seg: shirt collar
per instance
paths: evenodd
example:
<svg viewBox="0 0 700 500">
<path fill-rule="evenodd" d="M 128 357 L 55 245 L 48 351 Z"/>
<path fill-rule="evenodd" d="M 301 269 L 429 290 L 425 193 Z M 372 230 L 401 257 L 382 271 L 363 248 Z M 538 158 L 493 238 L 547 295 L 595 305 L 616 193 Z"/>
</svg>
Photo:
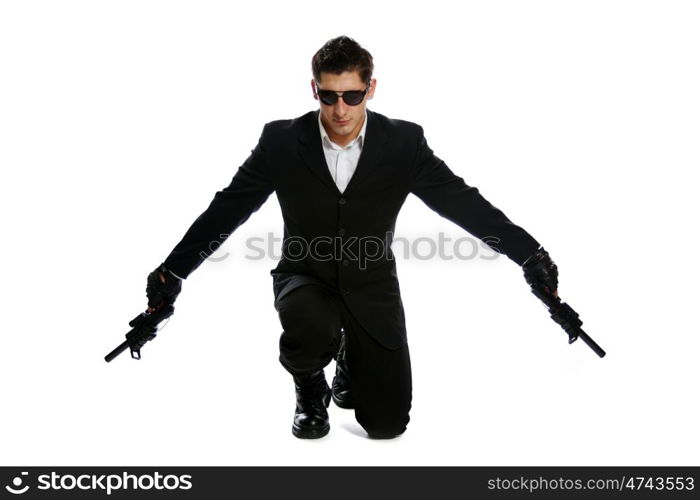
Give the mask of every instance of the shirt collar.
<svg viewBox="0 0 700 500">
<path fill-rule="evenodd" d="M 362 148 L 364 141 L 365 133 L 367 125 L 368 117 L 367 111 L 365 108 L 364 118 L 364 122 L 362 127 L 356 139 L 345 147 L 346 148 L 351 145 L 356 141 L 359 143 L 360 148 Z M 319 126 L 322 142 L 326 141 L 330 145 L 340 149 L 344 149 L 331 141 L 325 129 L 321 120 L 321 114 L 319 110 L 318 116 L 318 120 Z"/>
</svg>

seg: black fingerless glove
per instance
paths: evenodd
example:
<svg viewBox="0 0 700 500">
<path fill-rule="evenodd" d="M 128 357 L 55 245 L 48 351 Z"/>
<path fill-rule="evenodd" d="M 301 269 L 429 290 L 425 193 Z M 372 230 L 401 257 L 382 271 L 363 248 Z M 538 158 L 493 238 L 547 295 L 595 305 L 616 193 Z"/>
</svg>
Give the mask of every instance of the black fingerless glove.
<svg viewBox="0 0 700 500">
<path fill-rule="evenodd" d="M 554 293 L 558 287 L 558 270 L 556 265 L 551 259 L 547 251 L 540 247 L 540 249 L 523 263 L 522 267 L 525 279 L 531 287 L 540 286 L 544 286 L 549 293 Z"/>
<path fill-rule="evenodd" d="M 147 280 L 146 292 L 148 300 L 148 307 L 155 308 L 163 302 L 173 303 L 181 291 L 182 285 L 182 280 L 176 276 L 162 264 L 148 275 Z M 161 281 L 160 274 L 165 278 L 165 282 Z"/>
</svg>

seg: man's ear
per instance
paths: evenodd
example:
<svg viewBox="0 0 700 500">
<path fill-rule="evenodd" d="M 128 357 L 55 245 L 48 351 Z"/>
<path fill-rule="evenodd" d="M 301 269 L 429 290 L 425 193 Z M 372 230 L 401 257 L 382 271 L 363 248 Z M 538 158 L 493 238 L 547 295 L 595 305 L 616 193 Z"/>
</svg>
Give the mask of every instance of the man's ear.
<svg viewBox="0 0 700 500">
<path fill-rule="evenodd" d="M 376 79 L 374 78 L 373 77 L 370 81 L 370 90 L 368 91 L 368 95 L 367 99 L 372 99 L 375 91 L 376 89 Z"/>
<path fill-rule="evenodd" d="M 311 86 L 314 99 L 318 100 L 318 96 L 317 93 L 315 80 L 312 77 L 311 82 Z"/>
</svg>

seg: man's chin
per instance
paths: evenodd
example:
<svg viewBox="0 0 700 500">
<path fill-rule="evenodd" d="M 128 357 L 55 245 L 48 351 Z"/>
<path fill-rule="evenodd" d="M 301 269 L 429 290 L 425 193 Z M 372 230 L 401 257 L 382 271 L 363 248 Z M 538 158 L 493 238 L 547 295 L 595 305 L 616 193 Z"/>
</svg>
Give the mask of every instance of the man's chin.
<svg viewBox="0 0 700 500">
<path fill-rule="evenodd" d="M 344 127 L 337 127 L 337 126 L 333 128 L 333 133 L 334 131 L 335 135 L 341 136 L 345 136 L 349 134 L 350 132 L 350 128 L 346 126 Z"/>
</svg>

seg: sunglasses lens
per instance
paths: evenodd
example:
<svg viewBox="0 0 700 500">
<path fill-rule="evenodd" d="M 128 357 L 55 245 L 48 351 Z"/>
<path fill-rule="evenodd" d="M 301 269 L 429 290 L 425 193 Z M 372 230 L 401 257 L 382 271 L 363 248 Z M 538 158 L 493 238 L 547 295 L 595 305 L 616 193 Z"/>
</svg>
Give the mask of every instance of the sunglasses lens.
<svg viewBox="0 0 700 500">
<path fill-rule="evenodd" d="M 347 91 L 343 93 L 343 98 L 346 104 L 353 106 L 357 105 L 363 101 L 364 95 L 364 91 Z"/>
<path fill-rule="evenodd" d="M 331 91 L 323 90 L 318 90 L 318 94 L 319 98 L 324 104 L 329 105 L 333 105 L 338 101 L 338 96 L 335 92 Z"/>
</svg>

